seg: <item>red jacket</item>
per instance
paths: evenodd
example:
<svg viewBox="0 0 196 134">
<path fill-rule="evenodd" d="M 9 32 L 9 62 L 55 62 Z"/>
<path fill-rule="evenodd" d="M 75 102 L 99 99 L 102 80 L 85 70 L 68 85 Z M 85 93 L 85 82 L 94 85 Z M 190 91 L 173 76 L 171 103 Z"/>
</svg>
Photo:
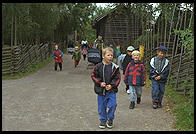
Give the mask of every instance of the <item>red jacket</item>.
<svg viewBox="0 0 196 134">
<path fill-rule="evenodd" d="M 62 55 L 63 57 L 63 52 L 60 50 L 58 49 L 54 51 L 52 55 L 53 56 L 56 63 L 59 63 L 63 62 Z"/>
<path fill-rule="evenodd" d="M 145 85 L 146 77 L 145 71 L 145 67 L 141 61 L 140 61 L 137 63 L 136 63 L 132 60 L 128 65 L 125 71 L 124 80 L 124 81 L 126 85 L 137 86 L 143 86 Z"/>
</svg>

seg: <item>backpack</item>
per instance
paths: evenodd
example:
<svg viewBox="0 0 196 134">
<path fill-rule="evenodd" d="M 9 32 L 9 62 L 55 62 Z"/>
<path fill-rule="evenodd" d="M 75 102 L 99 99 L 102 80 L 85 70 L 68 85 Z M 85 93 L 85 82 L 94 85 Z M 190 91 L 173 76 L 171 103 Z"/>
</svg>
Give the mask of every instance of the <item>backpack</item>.
<svg viewBox="0 0 196 134">
<path fill-rule="evenodd" d="M 101 62 L 101 52 L 97 49 L 91 48 L 93 49 L 88 49 L 87 52 L 88 62 L 90 62 L 96 64 L 100 62 Z"/>
<path fill-rule="evenodd" d="M 122 64 L 124 59 L 126 55 L 127 54 L 120 54 L 118 57 L 118 64 L 120 69 L 123 70 L 123 68 Z"/>
</svg>

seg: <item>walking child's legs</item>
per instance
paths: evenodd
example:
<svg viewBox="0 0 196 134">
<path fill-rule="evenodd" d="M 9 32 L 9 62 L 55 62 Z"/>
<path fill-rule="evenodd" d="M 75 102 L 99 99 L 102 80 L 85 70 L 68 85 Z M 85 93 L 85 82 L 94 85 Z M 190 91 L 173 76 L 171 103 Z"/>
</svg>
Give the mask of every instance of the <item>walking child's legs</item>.
<svg viewBox="0 0 196 134">
<path fill-rule="evenodd" d="M 117 105 L 116 98 L 116 93 L 108 93 L 108 97 L 107 95 L 108 99 L 107 106 L 109 109 L 107 115 L 108 119 L 109 119 L 113 120 L 115 117 L 114 113 L 115 113 Z"/>
<path fill-rule="evenodd" d="M 137 98 L 140 98 L 142 94 L 142 87 L 140 86 L 135 86 Z"/>
<path fill-rule="evenodd" d="M 162 100 L 165 90 L 165 83 L 159 83 L 159 87 L 160 85 L 159 89 L 160 89 L 158 96 L 158 100 L 161 104 Z"/>
<path fill-rule="evenodd" d="M 59 63 L 60 70 L 62 70 L 62 62 Z"/>
<path fill-rule="evenodd" d="M 153 102 L 157 102 L 158 101 L 159 87 L 159 83 L 157 81 L 153 80 L 152 81 L 152 93 L 151 91 L 152 95 L 152 100 Z"/>
<path fill-rule="evenodd" d="M 55 62 L 55 71 L 57 71 L 57 64 L 59 63 Z"/>
<path fill-rule="evenodd" d="M 79 61 L 75 61 L 75 63 L 74 61 L 75 67 L 79 64 Z"/>
<path fill-rule="evenodd" d="M 84 61 L 86 59 L 86 55 L 83 55 Z"/>
<path fill-rule="evenodd" d="M 106 96 L 99 95 L 97 96 L 98 106 L 98 111 L 99 117 L 101 122 L 106 122 L 107 120 L 107 115 L 106 108 L 107 110 Z"/>
<path fill-rule="evenodd" d="M 130 102 L 135 102 L 136 98 L 136 91 L 135 86 L 129 86 L 130 96 Z"/>
</svg>

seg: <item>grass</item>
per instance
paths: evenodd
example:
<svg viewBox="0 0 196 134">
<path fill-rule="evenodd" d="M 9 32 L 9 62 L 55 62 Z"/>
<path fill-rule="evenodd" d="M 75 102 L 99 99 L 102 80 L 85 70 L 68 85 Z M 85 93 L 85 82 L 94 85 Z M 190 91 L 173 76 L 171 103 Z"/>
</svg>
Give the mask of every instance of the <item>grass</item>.
<svg viewBox="0 0 196 134">
<path fill-rule="evenodd" d="M 166 98 L 168 103 L 166 107 L 166 111 L 171 111 L 172 115 L 174 115 L 174 116 L 176 120 L 175 124 L 175 128 L 180 131 L 194 131 L 194 89 L 190 89 L 190 94 L 189 96 L 185 96 L 181 94 L 179 94 L 176 90 L 175 92 L 175 87 L 170 85 L 166 85 L 166 89 L 165 91 L 164 98 Z M 148 74 L 147 76 L 146 87 L 149 89 L 151 89 L 151 82 L 148 77 Z M 183 83 L 179 86 L 182 87 L 188 84 L 188 85 L 192 85 L 194 84 L 193 80 L 192 82 L 187 83 Z"/>
<path fill-rule="evenodd" d="M 27 67 L 27 69 L 23 72 L 17 73 L 13 75 L 2 75 L 2 80 L 3 80 L 18 79 L 28 75 L 36 72 L 50 63 L 53 59 L 51 57 L 47 59 L 46 59 L 41 62 L 38 62 L 31 65 Z"/>
<path fill-rule="evenodd" d="M 170 85 L 168 85 L 166 86 L 165 97 L 166 95 L 170 108 L 171 106 L 171 111 L 172 113 L 175 117 L 176 118 L 176 122 L 175 126 L 177 130 L 184 131 L 193 131 L 194 129 L 194 89 L 192 89 L 190 90 L 190 94 L 189 96 L 185 96 L 180 94 L 176 92 L 174 87 Z M 182 83 L 181 87 L 183 85 Z M 192 84 L 194 83 L 189 83 Z"/>
</svg>

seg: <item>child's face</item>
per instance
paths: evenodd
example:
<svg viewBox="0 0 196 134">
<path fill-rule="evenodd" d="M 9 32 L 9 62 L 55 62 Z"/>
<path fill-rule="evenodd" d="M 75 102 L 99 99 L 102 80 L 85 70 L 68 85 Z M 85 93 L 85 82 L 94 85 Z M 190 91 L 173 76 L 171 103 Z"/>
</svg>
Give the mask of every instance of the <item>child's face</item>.
<svg viewBox="0 0 196 134">
<path fill-rule="evenodd" d="M 103 55 L 103 59 L 105 63 L 106 62 L 108 64 L 110 64 L 112 62 L 113 58 L 113 52 L 111 51 L 106 51 L 105 55 Z"/>
<path fill-rule="evenodd" d="M 127 53 L 130 57 L 132 53 L 131 51 L 127 51 Z"/>
<path fill-rule="evenodd" d="M 132 58 L 134 61 L 138 61 L 139 59 L 139 54 L 134 54 L 133 53 Z"/>
<path fill-rule="evenodd" d="M 58 48 L 57 44 L 56 46 L 55 44 L 55 50 L 59 49 Z"/>
<path fill-rule="evenodd" d="M 157 56 L 162 59 L 163 58 L 165 57 L 166 53 L 163 51 L 157 50 Z"/>
</svg>

